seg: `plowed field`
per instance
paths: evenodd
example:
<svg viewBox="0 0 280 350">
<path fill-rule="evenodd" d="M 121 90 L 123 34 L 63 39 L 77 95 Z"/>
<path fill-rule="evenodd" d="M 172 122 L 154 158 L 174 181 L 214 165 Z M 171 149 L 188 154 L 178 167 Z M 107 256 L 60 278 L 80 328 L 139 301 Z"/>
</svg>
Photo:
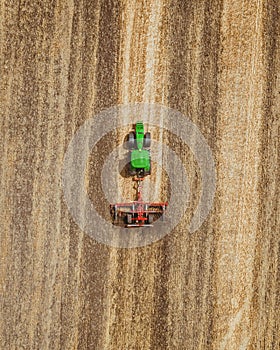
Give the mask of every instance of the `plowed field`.
<svg viewBox="0 0 280 350">
<path fill-rule="evenodd" d="M 0 284 L 0 349 L 53 349 L 142 350 L 151 349 L 280 350 L 280 209 L 279 205 L 280 53 L 280 3 L 274 0 L 231 1 L 152 0 L 93 0 L 5 1 L 0 2 L 0 160 L 1 171 L 0 214 L 1 221 Z M 172 148 L 185 166 L 191 191 L 190 203 L 185 215 L 175 228 L 162 239 L 147 246 L 127 249 L 113 247 L 97 242 L 82 231 L 69 213 L 63 194 L 61 177 L 64 155 L 71 139 L 80 126 L 99 112 L 113 106 L 138 102 L 155 103 L 180 111 L 198 127 L 212 150 L 216 167 L 216 191 L 212 210 L 199 230 L 191 234 L 188 227 L 198 202 L 201 189 L 200 170 L 189 148 L 174 135 L 156 130 L 152 136 Z M 103 198 L 99 174 L 108 151 L 121 144 L 129 128 L 119 128 L 91 155 L 86 179 L 89 197 L 94 199 L 99 211 L 108 216 L 108 207 Z M 167 195 L 167 177 L 156 165 L 144 193 L 157 200 L 165 200 Z M 124 197 L 132 199 L 134 192 L 130 178 L 121 178 L 118 186 Z M 120 123 L 129 121 L 129 115 L 120 115 Z"/>
</svg>

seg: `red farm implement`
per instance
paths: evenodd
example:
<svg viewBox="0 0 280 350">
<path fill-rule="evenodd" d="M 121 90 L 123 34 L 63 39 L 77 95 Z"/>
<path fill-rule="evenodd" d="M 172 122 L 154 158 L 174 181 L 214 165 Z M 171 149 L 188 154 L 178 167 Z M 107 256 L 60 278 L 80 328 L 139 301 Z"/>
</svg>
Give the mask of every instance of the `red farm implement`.
<svg viewBox="0 0 280 350">
<path fill-rule="evenodd" d="M 113 221 L 113 224 L 121 226 L 125 225 L 125 227 L 148 227 L 153 225 L 153 222 L 159 219 L 163 220 L 163 215 L 167 207 L 168 203 L 166 202 L 145 202 L 142 197 L 142 182 L 145 178 L 136 178 L 133 180 L 137 181 L 137 200 L 130 202 L 111 204 L 110 209 Z"/>
</svg>

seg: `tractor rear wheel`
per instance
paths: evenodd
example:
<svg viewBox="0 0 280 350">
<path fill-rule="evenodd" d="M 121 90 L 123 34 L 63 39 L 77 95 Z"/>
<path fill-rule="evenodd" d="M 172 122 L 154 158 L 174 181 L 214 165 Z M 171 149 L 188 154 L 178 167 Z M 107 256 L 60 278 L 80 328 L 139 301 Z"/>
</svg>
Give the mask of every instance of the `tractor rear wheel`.
<svg viewBox="0 0 280 350">
<path fill-rule="evenodd" d="M 136 169 L 132 168 L 130 164 L 129 166 L 129 175 L 131 176 L 135 176 L 137 173 Z"/>
<path fill-rule="evenodd" d="M 151 169 L 148 171 L 144 171 L 144 176 L 152 175 L 151 174 Z"/>
<path fill-rule="evenodd" d="M 144 146 L 145 148 L 149 148 L 151 145 L 151 136 L 150 132 L 146 132 L 145 136 L 144 137 Z"/>
<path fill-rule="evenodd" d="M 134 149 L 135 147 L 135 136 L 134 132 L 130 132 L 128 138 L 128 145 L 129 149 Z"/>
</svg>

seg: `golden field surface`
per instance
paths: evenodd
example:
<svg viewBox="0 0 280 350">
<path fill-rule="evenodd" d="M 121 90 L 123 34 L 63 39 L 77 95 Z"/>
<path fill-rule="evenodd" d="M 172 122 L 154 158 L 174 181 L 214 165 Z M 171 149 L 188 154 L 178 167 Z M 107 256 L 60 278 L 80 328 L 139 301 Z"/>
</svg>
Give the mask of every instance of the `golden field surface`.
<svg viewBox="0 0 280 350">
<path fill-rule="evenodd" d="M 232 1 L 228 0 L 108 0 L 56 0 L 10 1 L 0 0 L 0 149 L 1 169 L 0 216 L 1 220 L 0 283 L 0 349 L 57 349 L 138 350 L 155 349 L 271 350 L 280 350 L 280 210 L 279 206 L 280 54 L 280 2 L 275 0 Z M 201 227 L 194 233 L 189 232 L 189 223 L 198 202 L 201 189 L 200 170 L 189 148 L 174 135 L 156 130 L 152 136 L 171 147 L 181 159 L 187 173 L 191 194 L 188 210 L 172 231 L 161 239 L 147 246 L 125 249 L 99 243 L 84 232 L 75 222 L 67 208 L 63 194 L 61 174 L 65 152 L 74 134 L 84 122 L 108 107 L 140 102 L 155 103 L 180 111 L 198 127 L 213 152 L 216 169 L 216 190 L 212 209 Z M 128 129 L 119 128 L 92 154 L 86 178 L 89 196 L 108 220 L 108 203 L 103 200 L 99 174 L 109 149 L 121 144 Z M 145 190 L 160 201 L 167 197 L 166 174 L 156 165 Z M 134 192 L 131 179 L 120 177 L 119 188 L 125 198 L 133 198 Z M 127 232 L 133 236 L 133 228 Z"/>
</svg>

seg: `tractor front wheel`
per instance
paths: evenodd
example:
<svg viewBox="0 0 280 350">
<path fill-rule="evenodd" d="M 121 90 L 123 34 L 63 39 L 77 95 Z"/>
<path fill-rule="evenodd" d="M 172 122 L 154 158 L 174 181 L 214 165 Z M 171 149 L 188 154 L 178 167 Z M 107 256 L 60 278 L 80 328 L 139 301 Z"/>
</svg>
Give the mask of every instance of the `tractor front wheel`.
<svg viewBox="0 0 280 350">
<path fill-rule="evenodd" d="M 130 150 L 134 149 L 135 147 L 135 136 L 134 132 L 130 132 L 128 138 L 128 146 Z"/>
<path fill-rule="evenodd" d="M 151 145 L 151 136 L 150 132 L 146 132 L 145 136 L 144 137 L 144 146 L 145 148 L 149 148 Z"/>
</svg>

